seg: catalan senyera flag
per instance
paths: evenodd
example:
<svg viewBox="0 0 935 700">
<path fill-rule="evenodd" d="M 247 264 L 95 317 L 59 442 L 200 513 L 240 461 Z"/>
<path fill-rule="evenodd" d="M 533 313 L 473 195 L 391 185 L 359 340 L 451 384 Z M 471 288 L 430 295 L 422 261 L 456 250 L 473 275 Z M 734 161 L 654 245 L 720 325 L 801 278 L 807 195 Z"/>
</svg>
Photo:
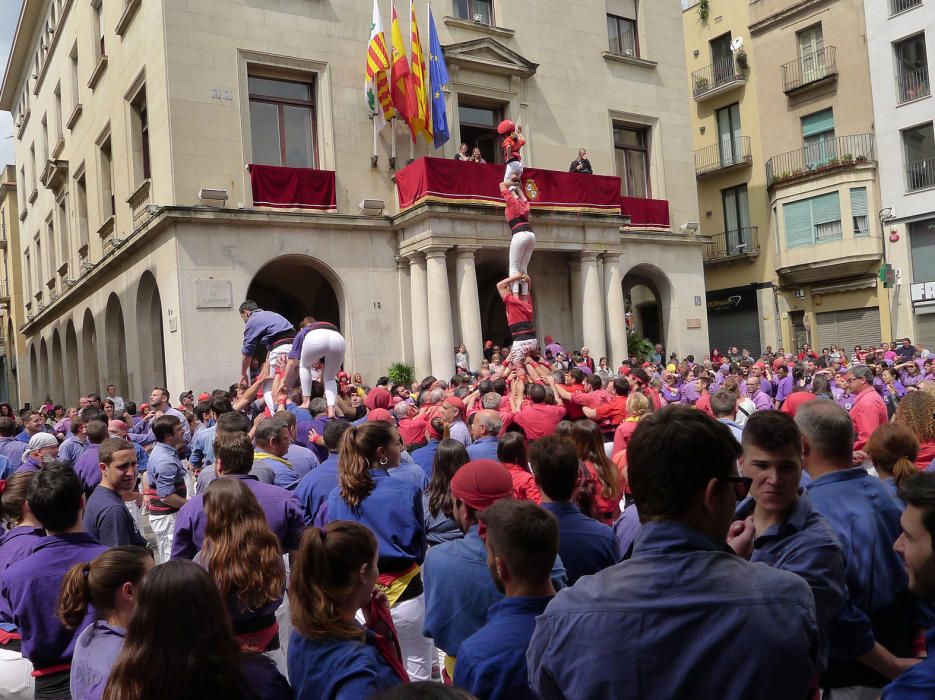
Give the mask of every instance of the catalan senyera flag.
<svg viewBox="0 0 935 700">
<path fill-rule="evenodd" d="M 414 142 L 418 133 L 421 133 L 428 143 L 433 142 L 431 122 L 432 117 L 430 100 L 429 96 L 431 92 L 428 73 L 418 25 L 412 0 L 410 0 L 411 41 L 410 45 L 412 82 L 416 105 L 416 111 L 410 128 Z"/>
<path fill-rule="evenodd" d="M 365 94 L 368 106 L 376 121 L 378 130 L 382 129 L 388 120 L 395 116 L 395 111 L 392 104 L 389 81 L 387 74 L 390 68 L 389 58 L 379 10 L 377 0 L 374 0 L 370 36 L 367 49 L 367 61 L 365 85 Z"/>
<path fill-rule="evenodd" d="M 398 114 L 412 127 L 412 122 L 417 112 L 413 86 L 397 12 L 393 0 L 391 19 L 392 47 L 391 66 L 391 94 L 393 106 Z"/>
</svg>

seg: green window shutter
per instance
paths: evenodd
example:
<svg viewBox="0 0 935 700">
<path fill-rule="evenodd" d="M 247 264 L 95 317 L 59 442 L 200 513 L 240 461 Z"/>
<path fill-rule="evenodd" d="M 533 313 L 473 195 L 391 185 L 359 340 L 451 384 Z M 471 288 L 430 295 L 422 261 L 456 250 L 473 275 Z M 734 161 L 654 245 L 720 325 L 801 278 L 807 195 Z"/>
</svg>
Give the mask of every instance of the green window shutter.
<svg viewBox="0 0 935 700">
<path fill-rule="evenodd" d="M 802 118 L 802 135 L 806 138 L 823 132 L 833 131 L 834 125 L 833 110 L 829 108 L 820 112 L 815 113 Z"/>
<path fill-rule="evenodd" d="M 865 216 L 868 214 L 867 193 L 866 188 L 856 188 L 850 189 L 850 193 L 852 216 Z"/>
<path fill-rule="evenodd" d="M 812 216 L 814 224 L 820 224 L 841 220 L 839 194 L 836 192 L 831 193 L 815 197 L 810 200 L 812 209 Z"/>
<path fill-rule="evenodd" d="M 811 202 L 807 200 L 783 204 L 783 214 L 787 248 L 792 248 L 814 244 L 811 208 Z"/>
</svg>

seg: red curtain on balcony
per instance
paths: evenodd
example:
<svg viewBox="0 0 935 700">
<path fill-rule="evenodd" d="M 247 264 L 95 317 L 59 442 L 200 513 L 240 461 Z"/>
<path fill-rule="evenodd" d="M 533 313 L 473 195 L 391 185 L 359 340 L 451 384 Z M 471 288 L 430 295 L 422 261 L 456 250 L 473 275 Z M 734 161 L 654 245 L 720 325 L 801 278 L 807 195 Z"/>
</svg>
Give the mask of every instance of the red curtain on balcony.
<svg viewBox="0 0 935 700">
<path fill-rule="evenodd" d="M 318 211 L 336 211 L 335 173 L 331 171 L 253 164 L 248 165 L 250 174 L 254 205 L 261 207 L 270 207 L 286 209 L 304 209 Z"/>
<path fill-rule="evenodd" d="M 619 204 L 622 214 L 631 216 L 631 226 L 649 226 L 669 229 L 670 225 L 669 209 L 667 200 L 662 200 L 627 197 L 619 197 Z"/>
<path fill-rule="evenodd" d="M 499 188 L 504 169 L 502 165 L 484 164 L 426 157 L 418 160 L 396 173 L 396 181 L 400 208 L 405 209 L 425 201 L 464 203 L 502 204 Z M 620 180 L 616 177 L 570 173 L 532 168 L 525 168 L 523 176 L 524 187 L 535 209 L 554 210 L 570 210 L 594 213 L 618 214 L 620 209 Z"/>
</svg>

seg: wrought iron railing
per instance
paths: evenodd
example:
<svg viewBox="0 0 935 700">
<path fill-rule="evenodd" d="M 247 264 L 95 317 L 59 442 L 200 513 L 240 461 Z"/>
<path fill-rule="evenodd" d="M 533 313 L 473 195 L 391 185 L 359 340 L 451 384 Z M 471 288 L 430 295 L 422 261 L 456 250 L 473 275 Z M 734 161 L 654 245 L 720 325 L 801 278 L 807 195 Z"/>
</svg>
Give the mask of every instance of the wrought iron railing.
<svg viewBox="0 0 935 700">
<path fill-rule="evenodd" d="M 862 163 L 875 161 L 874 135 L 868 133 L 825 139 L 802 148 L 774 156 L 767 161 L 766 166 L 768 187 L 778 182 L 797 179 L 836 168 L 847 167 Z"/>
<path fill-rule="evenodd" d="M 914 7 L 922 5 L 922 0 L 890 0 L 890 14 L 893 15 L 903 12 Z"/>
<path fill-rule="evenodd" d="M 697 99 L 725 85 L 738 81 L 744 81 L 744 76 L 735 63 L 734 57 L 731 55 L 720 58 L 710 65 L 692 73 L 693 98 Z"/>
<path fill-rule="evenodd" d="M 696 175 L 700 176 L 716 172 L 720 170 L 748 164 L 752 162 L 750 137 L 738 136 L 725 139 L 716 144 L 699 150 L 695 152 Z"/>
<path fill-rule="evenodd" d="M 914 191 L 928 188 L 935 187 L 935 157 L 927 159 L 913 162 L 907 166 L 907 182 L 909 191 Z"/>
<path fill-rule="evenodd" d="M 784 92 L 789 93 L 798 90 L 814 83 L 828 79 L 837 75 L 835 47 L 829 46 L 815 52 L 802 56 L 797 59 L 782 66 L 783 86 Z"/>
<path fill-rule="evenodd" d="M 924 97 L 930 95 L 930 84 L 928 70 L 926 66 L 921 67 L 898 75 L 897 79 L 899 100 L 900 104 Z"/>
<path fill-rule="evenodd" d="M 705 244 L 703 252 L 704 261 L 709 262 L 759 254 L 758 227 L 752 226 L 718 233 L 711 236 L 711 242 Z"/>
</svg>

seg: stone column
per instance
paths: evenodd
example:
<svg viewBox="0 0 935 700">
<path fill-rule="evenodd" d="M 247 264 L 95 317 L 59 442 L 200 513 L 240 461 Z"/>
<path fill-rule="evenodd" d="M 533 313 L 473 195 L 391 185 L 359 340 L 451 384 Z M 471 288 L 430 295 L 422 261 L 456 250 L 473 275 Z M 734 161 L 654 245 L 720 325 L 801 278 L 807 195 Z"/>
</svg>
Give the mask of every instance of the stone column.
<svg viewBox="0 0 935 700">
<path fill-rule="evenodd" d="M 419 252 L 410 256 L 411 323 L 411 332 L 413 352 L 413 361 L 417 382 L 431 373 L 431 361 L 429 347 L 429 326 L 427 300 L 426 269 L 426 258 Z"/>
<path fill-rule="evenodd" d="M 429 321 L 429 345 L 432 374 L 438 378 L 447 380 L 454 374 L 454 358 L 453 331 L 451 313 L 451 302 L 449 290 L 446 256 L 446 248 L 438 247 L 426 249 L 427 304 Z"/>
<path fill-rule="evenodd" d="M 461 327 L 461 337 L 468 353 L 471 365 L 470 369 L 475 371 L 479 368 L 483 354 L 483 342 L 478 290 L 475 263 L 475 249 L 458 247 L 456 253 L 456 281 Z"/>
<path fill-rule="evenodd" d="M 609 362 L 612 369 L 628 357 L 628 347 L 626 329 L 625 309 L 622 286 L 622 280 L 620 268 L 621 258 L 621 253 L 605 253 L 604 258 L 604 276 L 606 305 L 607 335 L 609 343 Z"/>
<path fill-rule="evenodd" d="M 582 252 L 580 256 L 581 268 L 580 276 L 582 307 L 581 315 L 582 321 L 582 347 L 589 347 L 590 353 L 596 363 L 600 357 L 606 355 L 604 300 L 604 291 L 601 284 L 599 263 L 597 253 L 591 252 Z"/>
<path fill-rule="evenodd" d="M 581 276 L 581 261 L 575 257 L 568 257 L 571 304 L 571 327 L 572 337 L 568 339 L 558 339 L 566 351 L 570 352 L 581 347 L 582 308 L 583 306 Z"/>
</svg>

